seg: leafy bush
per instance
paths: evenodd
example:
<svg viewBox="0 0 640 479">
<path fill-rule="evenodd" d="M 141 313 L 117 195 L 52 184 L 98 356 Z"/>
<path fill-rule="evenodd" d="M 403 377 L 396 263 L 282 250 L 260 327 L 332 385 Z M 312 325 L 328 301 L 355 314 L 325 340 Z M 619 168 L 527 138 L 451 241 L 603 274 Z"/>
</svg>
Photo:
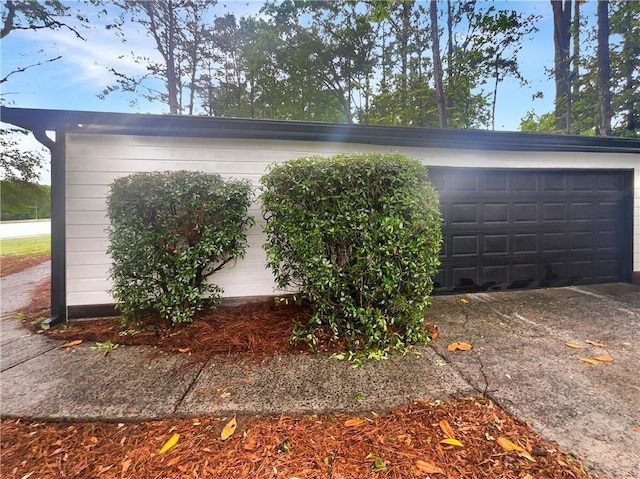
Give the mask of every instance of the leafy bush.
<svg viewBox="0 0 640 479">
<path fill-rule="evenodd" d="M 255 222 L 247 213 L 253 194 L 251 183 L 245 180 L 223 180 L 219 175 L 185 171 L 140 173 L 117 179 L 113 182 L 108 199 L 108 215 L 111 225 L 108 231 L 110 243 L 108 250 L 114 260 L 109 274 L 113 280 L 112 292 L 125 321 L 137 320 L 142 311 L 156 311 L 173 324 L 192 321 L 196 312 L 208 307 L 216 307 L 221 300 L 222 290 L 219 286 L 206 282 L 209 277 L 229 263 L 244 256 L 246 247 L 246 229 Z"/>
<path fill-rule="evenodd" d="M 265 218 L 267 265 L 272 267 L 279 288 L 296 288 L 311 304 L 314 312 L 308 325 L 298 325 L 293 336 L 315 346 L 319 334 L 345 342 L 351 358 L 376 357 L 391 349 L 404 351 L 408 344 L 429 340 L 423 321 L 439 263 L 438 256 L 442 239 L 437 193 L 428 181 L 426 168 L 420 163 L 397 154 L 369 154 L 303 158 L 273 166 L 261 180 L 263 186 L 262 201 Z"/>
</svg>

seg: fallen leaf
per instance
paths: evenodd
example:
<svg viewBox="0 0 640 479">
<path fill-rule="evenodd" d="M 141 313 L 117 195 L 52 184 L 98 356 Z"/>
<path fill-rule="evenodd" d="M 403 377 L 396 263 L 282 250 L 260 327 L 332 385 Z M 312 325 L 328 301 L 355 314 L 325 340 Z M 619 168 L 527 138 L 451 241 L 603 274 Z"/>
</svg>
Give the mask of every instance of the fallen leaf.
<svg viewBox="0 0 640 479">
<path fill-rule="evenodd" d="M 422 472 L 428 474 L 443 474 L 446 472 L 440 468 L 433 463 L 420 460 L 417 460 L 415 464 L 416 468 Z"/>
<path fill-rule="evenodd" d="M 352 427 L 357 426 L 365 422 L 364 421 L 364 420 L 360 418 L 354 418 L 352 419 L 347 420 L 344 422 L 344 426 L 348 427 Z"/>
<path fill-rule="evenodd" d="M 234 416 L 223 428 L 220 436 L 223 441 L 227 439 L 234 433 L 237 426 L 236 417 Z"/>
<path fill-rule="evenodd" d="M 458 349 L 462 351 L 467 351 L 472 349 L 472 345 L 468 343 L 463 342 L 459 342 L 458 345 Z"/>
<path fill-rule="evenodd" d="M 80 339 L 78 340 L 74 340 L 66 343 L 60 346 L 60 348 L 70 348 L 78 345 L 82 343 L 84 341 Z"/>
<path fill-rule="evenodd" d="M 585 343 L 598 347 L 605 347 L 605 344 L 600 342 L 589 340 L 585 340 Z"/>
<path fill-rule="evenodd" d="M 634 426 L 633 428 L 634 432 L 639 433 L 640 433 L 640 426 Z"/>
<path fill-rule="evenodd" d="M 189 352 L 191 348 L 178 348 L 178 351 L 181 353 L 185 353 Z"/>
<path fill-rule="evenodd" d="M 452 343 L 447 346 L 447 350 L 450 351 L 454 351 L 458 349 L 459 342 L 455 342 L 453 343 Z"/>
<path fill-rule="evenodd" d="M 380 457 L 376 457 L 375 461 L 373 466 L 376 471 L 386 471 L 387 467 L 385 461 Z"/>
<path fill-rule="evenodd" d="M 496 439 L 496 443 L 501 446 L 504 450 L 509 452 L 514 451 L 520 456 L 526 458 L 532 462 L 536 462 L 534 458 L 531 456 L 527 450 L 517 444 L 514 443 L 505 437 L 501 436 Z"/>
<path fill-rule="evenodd" d="M 508 451 L 521 451 L 519 452 L 525 451 L 525 449 L 509 440 L 508 438 L 501 436 L 496 439 L 496 443 L 505 450 Z"/>
<path fill-rule="evenodd" d="M 593 365 L 597 365 L 598 363 L 598 361 L 594 359 L 590 358 L 580 358 L 580 361 Z"/>
<path fill-rule="evenodd" d="M 564 344 L 568 347 L 575 349 L 583 349 L 583 346 L 579 344 L 571 342 L 567 342 Z"/>
<path fill-rule="evenodd" d="M 175 457 L 168 461 L 166 465 L 168 467 L 175 465 L 182 460 L 182 457 L 180 456 L 175 456 Z"/>
<path fill-rule="evenodd" d="M 464 298 L 461 298 L 460 300 L 463 304 L 467 304 L 469 302 L 468 299 Z"/>
<path fill-rule="evenodd" d="M 128 459 L 122 462 L 122 468 L 121 477 L 125 477 L 126 473 L 130 466 L 132 462 L 132 460 L 130 459 Z"/>
<path fill-rule="evenodd" d="M 451 426 L 446 419 L 444 419 L 439 422 L 439 425 L 441 429 L 447 438 L 455 438 L 455 434 Z"/>
<path fill-rule="evenodd" d="M 439 336 L 438 327 L 437 325 L 428 325 L 427 328 L 428 332 L 430 333 L 431 337 L 432 340 L 436 340 Z"/>
<path fill-rule="evenodd" d="M 180 434 L 174 433 L 170 439 L 163 445 L 159 452 L 160 455 L 164 454 L 176 445 L 180 437 Z"/>
<path fill-rule="evenodd" d="M 610 355 L 606 354 L 602 354 L 594 357 L 592 358 L 598 361 L 605 362 L 611 362 L 614 360 Z"/>
<path fill-rule="evenodd" d="M 463 443 L 458 440 L 454 438 L 448 438 L 441 440 L 440 443 L 443 444 L 455 446 L 460 447 L 464 447 Z"/>
</svg>

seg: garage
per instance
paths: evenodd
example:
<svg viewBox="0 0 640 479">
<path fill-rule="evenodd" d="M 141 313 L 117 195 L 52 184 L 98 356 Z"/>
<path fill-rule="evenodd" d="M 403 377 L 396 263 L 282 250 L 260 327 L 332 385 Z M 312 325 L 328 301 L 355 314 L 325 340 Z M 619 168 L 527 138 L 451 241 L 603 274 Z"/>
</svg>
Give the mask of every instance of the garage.
<svg viewBox="0 0 640 479">
<path fill-rule="evenodd" d="M 444 242 L 435 293 L 487 291 L 622 281 L 640 283 L 640 139 L 530 133 L 353 125 L 250 119 L 25 109 L 0 106 L 2 120 L 29 130 L 52 152 L 52 315 L 47 321 L 53 325 L 72 317 L 92 317 L 113 313 L 107 231 L 106 202 L 110 184 L 117 178 L 141 171 L 194 170 L 251 180 L 258 188 L 260 178 L 272 164 L 306 156 L 360 153 L 398 153 L 416 159 L 429 167 L 431 178 L 441 196 Z M 263 220 L 258 202 L 249 211 L 258 220 L 248 233 L 247 255 L 233 266 L 217 273 L 215 282 L 223 288 L 225 301 L 241 302 L 288 293 L 277 288 L 271 270 L 265 267 Z"/>
<path fill-rule="evenodd" d="M 441 197 L 444 242 L 441 258 L 441 270 L 436 279 L 436 292 L 442 293 L 482 291 L 624 281 L 631 281 L 632 230 L 632 170 L 547 170 L 430 167 L 430 177 Z"/>
</svg>

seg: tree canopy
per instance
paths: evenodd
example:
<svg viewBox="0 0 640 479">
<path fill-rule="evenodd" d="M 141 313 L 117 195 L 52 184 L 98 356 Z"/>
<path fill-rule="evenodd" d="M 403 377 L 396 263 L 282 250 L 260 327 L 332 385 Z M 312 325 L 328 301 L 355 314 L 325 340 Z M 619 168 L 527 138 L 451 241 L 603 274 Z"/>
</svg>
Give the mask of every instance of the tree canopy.
<svg viewBox="0 0 640 479">
<path fill-rule="evenodd" d="M 124 42 L 122 54 L 142 67 L 137 75 L 122 70 L 105 58 L 106 77 L 98 96 L 126 95 L 133 105 L 140 98 L 164 104 L 168 113 L 393 125 L 492 129 L 496 127 L 496 105 L 507 77 L 525 86 L 531 79 L 521 54 L 524 44 L 541 36 L 541 17 L 530 13 L 518 2 L 375 0 L 314 1 L 306 0 L 266 0 L 258 14 L 240 14 L 241 9 L 212 0 L 86 1 L 77 12 L 61 1 L 32 2 L 7 0 L 2 11 L 2 36 L 19 29 L 60 28 L 80 37 L 93 13 L 109 19 L 106 26 Z M 613 0 L 587 12 L 583 0 L 552 0 L 547 3 L 548 15 L 554 19 L 555 64 L 539 66 L 556 84 L 554 112 L 530 112 L 522 118 L 521 130 L 567 133 L 638 136 L 640 49 L 640 2 Z M 134 31 L 149 41 L 147 51 L 128 47 Z"/>
</svg>

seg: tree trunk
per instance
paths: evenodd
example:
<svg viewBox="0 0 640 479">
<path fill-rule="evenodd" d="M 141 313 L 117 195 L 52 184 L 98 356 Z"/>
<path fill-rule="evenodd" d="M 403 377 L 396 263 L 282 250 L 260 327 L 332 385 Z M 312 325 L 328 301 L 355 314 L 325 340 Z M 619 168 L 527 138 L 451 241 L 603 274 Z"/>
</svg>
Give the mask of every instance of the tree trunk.
<svg viewBox="0 0 640 479">
<path fill-rule="evenodd" d="M 572 29 L 573 47 L 571 81 L 571 108 L 570 117 L 572 121 L 570 126 L 570 130 L 573 125 L 572 133 L 579 133 L 575 126 L 575 121 L 573 121 L 576 117 L 573 106 L 574 102 L 579 98 L 580 94 L 581 79 L 580 76 L 580 64 L 581 60 L 580 51 L 580 24 L 581 20 L 580 11 L 580 7 L 584 0 L 574 0 L 574 8 Z"/>
<path fill-rule="evenodd" d="M 634 77 L 635 67 L 637 60 L 634 60 L 634 54 L 632 41 L 628 35 L 624 35 L 622 50 L 622 60 L 624 67 L 625 84 L 623 90 L 626 100 L 624 105 L 625 111 L 625 127 L 627 131 L 632 132 L 636 130 L 637 126 L 637 119 L 635 115 L 635 103 L 638 97 L 633 94 L 635 84 Z M 629 32 L 632 30 L 633 15 L 628 5 L 626 4 L 622 21 L 622 31 Z"/>
<path fill-rule="evenodd" d="M 175 68 L 175 43 L 174 38 L 176 34 L 175 21 L 175 15 L 173 7 L 173 1 L 168 1 L 168 29 L 167 34 L 168 38 L 167 55 L 167 84 L 168 92 L 169 114 L 178 114 L 178 97 L 177 80 Z"/>
<path fill-rule="evenodd" d="M 442 66 L 439 43 L 439 37 L 437 17 L 437 0 L 431 0 L 430 5 L 431 33 L 433 60 L 434 79 L 435 85 L 436 99 L 438 107 L 439 120 L 441 128 L 448 128 L 447 113 L 444 94 Z"/>
<path fill-rule="evenodd" d="M 608 0 L 599 0 L 597 8 L 598 20 L 598 39 L 597 56 L 599 117 L 596 131 L 596 135 L 607 136 L 611 134 L 611 103 L 610 80 L 609 36 Z"/>
<path fill-rule="evenodd" d="M 571 93 L 570 86 L 570 34 L 571 12 L 571 0 L 551 0 L 551 4 L 553 12 L 554 27 L 555 71 L 554 70 L 556 91 L 555 100 L 555 115 L 556 131 L 569 133 L 571 121 L 570 114 Z"/>
</svg>

